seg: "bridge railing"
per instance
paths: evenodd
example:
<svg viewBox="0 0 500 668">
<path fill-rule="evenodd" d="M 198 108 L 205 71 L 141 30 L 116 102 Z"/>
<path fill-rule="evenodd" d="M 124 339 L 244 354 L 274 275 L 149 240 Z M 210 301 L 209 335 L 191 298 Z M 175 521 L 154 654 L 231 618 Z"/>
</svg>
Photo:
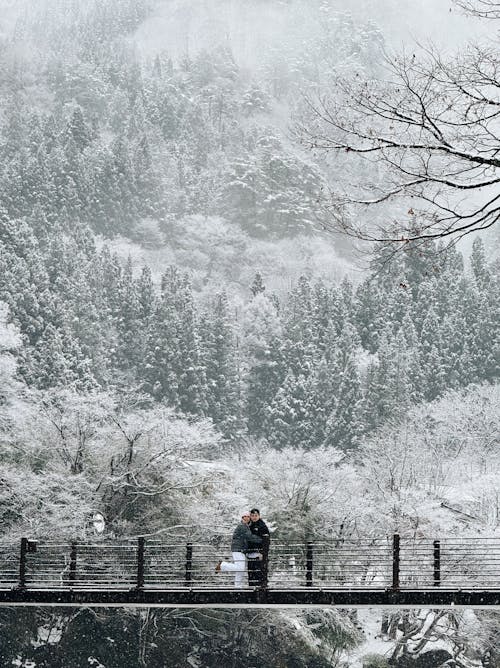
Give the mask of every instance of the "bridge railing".
<svg viewBox="0 0 500 668">
<path fill-rule="evenodd" d="M 356 587 L 371 588 L 384 588 L 392 586 L 392 542 L 383 537 L 382 539 L 365 539 L 341 541 L 301 543 L 272 546 L 269 567 L 269 586 L 276 588 L 289 588 L 292 583 L 298 586 L 326 586 L 344 588 Z"/>
<path fill-rule="evenodd" d="M 401 585 L 407 588 L 422 588 L 431 582 L 433 586 L 447 588 L 459 588 L 463 586 L 487 589 L 499 586 L 500 572 L 500 538 L 454 537 L 446 537 L 439 540 L 423 540 L 405 545 L 405 549 L 401 551 L 400 574 Z"/>
<path fill-rule="evenodd" d="M 308 587 L 331 589 L 417 590 L 438 587 L 449 589 L 500 589 L 500 538 L 463 538 L 449 537 L 438 540 L 412 540 L 396 535 L 389 537 L 309 542 L 271 542 L 266 580 L 268 589 L 287 590 Z M 192 542 L 164 542 L 144 539 L 91 542 L 71 542 L 34 541 L 23 538 L 20 545 L 0 544 L 0 589 L 22 588 L 51 590 L 60 588 L 121 590 L 138 589 L 162 590 L 169 589 L 214 589 L 233 586 L 232 574 L 215 573 L 214 566 L 220 557 L 231 557 L 226 546 Z"/>
<path fill-rule="evenodd" d="M 0 588 L 7 589 L 14 587 L 19 584 L 19 547 L 13 543 L 0 544 Z"/>
</svg>

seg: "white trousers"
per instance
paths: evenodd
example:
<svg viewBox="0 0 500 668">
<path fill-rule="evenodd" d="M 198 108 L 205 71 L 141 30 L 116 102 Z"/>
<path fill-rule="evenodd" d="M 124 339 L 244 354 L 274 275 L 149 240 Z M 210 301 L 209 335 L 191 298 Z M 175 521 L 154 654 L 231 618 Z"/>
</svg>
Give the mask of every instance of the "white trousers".
<svg viewBox="0 0 500 668">
<path fill-rule="evenodd" d="M 245 554 L 241 552 L 232 552 L 232 556 L 233 562 L 222 561 L 220 570 L 223 572 L 234 572 L 234 581 L 235 587 L 240 588 L 245 586 L 246 560 Z"/>
</svg>

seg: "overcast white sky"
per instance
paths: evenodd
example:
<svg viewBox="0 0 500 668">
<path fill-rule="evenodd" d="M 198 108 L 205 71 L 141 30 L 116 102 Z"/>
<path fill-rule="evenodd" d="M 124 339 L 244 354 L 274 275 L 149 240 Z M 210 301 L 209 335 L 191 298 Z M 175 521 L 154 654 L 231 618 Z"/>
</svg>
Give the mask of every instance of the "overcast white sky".
<svg viewBox="0 0 500 668">
<path fill-rule="evenodd" d="M 282 38 L 302 30 L 306 33 L 311 13 L 316 10 L 317 1 L 313 0 L 309 3 L 303 0 L 214 0 L 159 0 L 157 11 L 140 29 L 137 36 L 143 50 L 148 54 L 164 50 L 175 56 L 183 55 L 188 50 L 191 55 L 200 48 L 224 41 L 230 44 L 239 64 L 251 66 L 253 60 L 262 49 L 278 47 Z M 389 45 L 395 48 L 412 45 L 417 40 L 423 42 L 431 40 L 443 48 L 454 48 L 465 41 L 494 32 L 491 24 L 461 14 L 450 0 L 323 0 L 325 4 L 341 12 L 347 12 L 362 21 L 371 20 L 381 28 Z"/>
<path fill-rule="evenodd" d="M 346 12 L 363 21 L 371 20 L 381 28 L 387 42 L 394 48 L 413 45 L 415 39 L 421 41 L 431 40 L 443 47 L 455 48 L 459 44 L 479 36 L 495 35 L 492 23 L 463 16 L 450 0 L 154 0 L 158 3 L 154 15 L 142 25 L 136 36 L 142 51 L 150 55 L 164 50 L 175 56 L 185 55 L 187 49 L 191 55 L 203 47 L 223 42 L 229 43 L 240 65 L 251 67 L 260 50 L 279 46 L 281 40 L 291 33 L 306 33 L 313 14 L 321 3 L 340 12 Z M 15 18 L 27 6 L 29 11 L 40 10 L 41 6 L 60 7 L 73 0 L 0 0 L 0 36 L 11 33 Z"/>
</svg>

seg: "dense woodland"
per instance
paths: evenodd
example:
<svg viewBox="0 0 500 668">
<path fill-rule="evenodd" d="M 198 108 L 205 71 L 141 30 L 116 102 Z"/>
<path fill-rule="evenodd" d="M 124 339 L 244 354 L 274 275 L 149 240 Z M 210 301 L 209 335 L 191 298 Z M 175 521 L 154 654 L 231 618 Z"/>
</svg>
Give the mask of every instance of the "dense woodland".
<svg viewBox="0 0 500 668">
<path fill-rule="evenodd" d="M 306 153 L 288 129 L 293 119 L 311 114 L 299 93 L 327 87 L 339 70 L 376 74 L 385 39 L 375 24 L 359 22 L 327 2 L 291 3 L 285 9 L 303 17 L 302 31 L 265 55 L 253 72 L 240 65 L 227 43 L 173 59 L 166 48 L 153 58 L 143 56 L 133 38 L 140 26 L 170 3 L 147 0 L 96 0 L 86 3 L 50 0 L 7 6 L 0 41 L 0 512 L 3 544 L 23 537 L 89 538 L 89 516 L 97 509 L 107 517 L 107 536 L 196 535 L 202 540 L 215 515 L 221 537 L 232 529 L 235 512 L 258 503 L 281 538 L 381 535 L 398 531 L 408 536 L 497 531 L 500 522 L 499 483 L 500 266 L 489 236 L 475 238 L 470 249 L 443 248 L 435 241 L 403 248 L 375 247 L 366 272 L 353 271 L 347 241 L 322 237 L 322 191 L 346 165 Z M 355 613 L 323 612 L 62 611 L 0 610 L 0 665 L 77 668 L 81 666 L 282 666 L 287 668 L 361 665 L 357 650 L 366 638 Z M 395 612 L 387 652 L 398 667 L 438 641 L 462 668 L 497 664 L 498 618 L 492 613 Z M 272 247 L 298 256 L 310 253 L 319 238 L 346 274 L 340 279 L 303 260 L 298 273 L 283 277 L 269 259 Z M 137 258 L 137 248 L 155 256 L 154 267 Z M 373 657 L 362 665 L 383 667 L 385 658 Z M 428 645 L 418 634 L 428 627 Z"/>
<path fill-rule="evenodd" d="M 74 233 L 62 230 L 41 241 L 26 221 L 3 218 L 0 299 L 8 306 L 11 322 L 16 325 L 23 343 L 19 352 L 19 375 L 30 387 L 45 390 L 66 386 L 85 392 L 98 390 L 140 392 L 184 415 L 211 418 L 223 436 L 232 441 L 242 435 L 265 439 L 271 446 L 311 448 L 330 445 L 346 451 L 357 444 L 361 435 L 406 412 L 409 406 L 441 397 L 446 390 L 497 379 L 499 371 L 498 323 L 500 316 L 500 294 L 497 268 L 488 265 L 480 238 L 475 241 L 468 271 L 459 252 L 440 255 L 433 250 L 406 253 L 388 265 L 382 255 L 373 262 L 372 273 L 355 289 L 347 279 L 336 287 L 302 276 L 291 291 L 281 296 L 267 292 L 262 276 L 257 273 L 244 306 L 234 306 L 220 285 L 201 301 L 193 293 L 188 275 L 177 267 L 168 267 L 157 287 L 147 266 L 135 270 L 130 261 L 123 265 L 105 246 L 98 251 L 89 231 L 80 228 Z"/>
</svg>

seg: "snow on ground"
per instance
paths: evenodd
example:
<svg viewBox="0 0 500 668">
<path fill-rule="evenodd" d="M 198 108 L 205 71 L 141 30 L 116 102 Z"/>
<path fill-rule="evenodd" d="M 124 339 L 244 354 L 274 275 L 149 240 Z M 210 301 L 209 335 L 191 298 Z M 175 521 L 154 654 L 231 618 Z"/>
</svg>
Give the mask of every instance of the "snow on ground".
<svg viewBox="0 0 500 668">
<path fill-rule="evenodd" d="M 363 664 L 362 658 L 369 654 L 378 654 L 384 656 L 388 656 L 394 647 L 394 643 L 383 638 L 380 633 L 383 610 L 379 609 L 362 608 L 358 609 L 358 624 L 361 628 L 364 634 L 366 640 L 348 654 L 350 668 L 362 668 Z"/>
</svg>

